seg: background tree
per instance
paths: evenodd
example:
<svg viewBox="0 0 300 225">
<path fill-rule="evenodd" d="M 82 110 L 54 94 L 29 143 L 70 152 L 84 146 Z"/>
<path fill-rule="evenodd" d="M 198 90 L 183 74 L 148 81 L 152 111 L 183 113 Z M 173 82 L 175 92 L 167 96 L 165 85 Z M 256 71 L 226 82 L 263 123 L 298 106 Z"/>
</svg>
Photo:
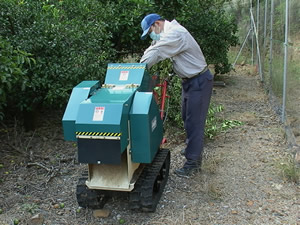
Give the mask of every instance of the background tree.
<svg viewBox="0 0 300 225">
<path fill-rule="evenodd" d="M 20 49 L 37 62 L 30 66 L 25 64 L 20 67 L 21 75 L 16 77 L 20 82 L 15 83 L 15 89 L 2 89 L 6 97 L 2 106 L 7 105 L 6 109 L 14 109 L 14 112 L 33 112 L 41 108 L 57 108 L 65 105 L 73 87 L 83 80 L 103 80 L 108 62 L 122 62 L 130 54 L 134 54 L 140 57 L 145 49 L 150 43 L 150 38 L 145 41 L 140 40 L 141 31 L 140 22 L 146 14 L 156 12 L 169 20 L 176 19 L 190 31 L 200 44 L 209 64 L 214 64 L 216 73 L 225 73 L 231 69 L 227 59 L 227 53 L 230 46 L 236 44 L 237 40 L 235 35 L 236 26 L 231 18 L 222 8 L 225 0 L 205 0 L 201 1 L 193 0 L 186 1 L 176 0 L 118 0 L 114 1 L 82 0 L 66 0 L 62 1 L 52 0 L 43 1 L 35 0 L 28 1 L 24 0 L 0 0 L 0 27 L 1 43 L 9 42 L 13 49 Z M 13 57 L 14 52 L 11 56 L 5 55 L 6 58 Z M 0 67 L 2 75 L 4 68 Z M 3 87 L 3 78 L 0 85 Z M 18 90 L 23 90 L 22 95 Z M 34 116 L 29 114 L 29 118 Z"/>
</svg>

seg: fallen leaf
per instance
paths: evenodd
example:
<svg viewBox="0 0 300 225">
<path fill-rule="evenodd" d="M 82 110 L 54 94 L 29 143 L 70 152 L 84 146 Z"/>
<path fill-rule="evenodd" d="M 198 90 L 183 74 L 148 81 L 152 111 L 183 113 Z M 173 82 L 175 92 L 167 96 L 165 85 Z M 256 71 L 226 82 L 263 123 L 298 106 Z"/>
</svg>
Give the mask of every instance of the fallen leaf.
<svg viewBox="0 0 300 225">
<path fill-rule="evenodd" d="M 255 201 L 249 200 L 247 203 L 248 206 L 253 206 L 254 202 Z"/>
<path fill-rule="evenodd" d="M 29 222 L 28 223 L 28 224 L 35 225 L 42 225 L 44 223 L 44 219 L 42 215 L 41 217 L 41 214 L 38 214 L 30 218 Z"/>
</svg>

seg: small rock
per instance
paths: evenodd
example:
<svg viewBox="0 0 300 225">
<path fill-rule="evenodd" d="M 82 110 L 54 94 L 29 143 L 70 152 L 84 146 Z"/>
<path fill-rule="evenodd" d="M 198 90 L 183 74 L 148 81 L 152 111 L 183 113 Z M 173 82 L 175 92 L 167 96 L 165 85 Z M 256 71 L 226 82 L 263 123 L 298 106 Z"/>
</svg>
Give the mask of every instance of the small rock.
<svg viewBox="0 0 300 225">
<path fill-rule="evenodd" d="M 253 211 L 247 210 L 246 211 L 247 213 L 251 214 L 255 213 Z"/>
<path fill-rule="evenodd" d="M 232 210 L 231 213 L 235 215 L 238 214 L 238 211 L 234 210 Z"/>
<path fill-rule="evenodd" d="M 280 184 L 274 184 L 275 189 L 277 190 L 281 190 L 283 186 Z"/>
<path fill-rule="evenodd" d="M 30 218 L 27 224 L 30 225 L 42 225 L 44 221 L 44 220 L 43 216 L 39 214 L 36 215 Z"/>
<path fill-rule="evenodd" d="M 64 212 L 60 211 L 58 211 L 57 214 L 58 215 L 62 216 L 63 214 L 64 216 Z"/>
<path fill-rule="evenodd" d="M 97 210 L 94 210 L 93 212 L 93 216 L 96 218 L 105 218 L 109 216 L 110 215 L 110 211 L 106 209 L 101 209 Z"/>
<path fill-rule="evenodd" d="M 277 210 L 272 210 L 273 215 L 282 217 L 283 215 L 284 217 L 284 214 Z"/>
</svg>

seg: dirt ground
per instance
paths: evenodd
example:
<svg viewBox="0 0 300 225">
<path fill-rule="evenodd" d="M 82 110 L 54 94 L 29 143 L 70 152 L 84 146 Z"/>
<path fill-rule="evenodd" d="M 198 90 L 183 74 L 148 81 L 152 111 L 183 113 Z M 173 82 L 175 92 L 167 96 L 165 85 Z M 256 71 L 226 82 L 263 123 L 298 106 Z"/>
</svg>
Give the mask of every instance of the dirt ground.
<svg viewBox="0 0 300 225">
<path fill-rule="evenodd" d="M 282 168 L 290 159 L 290 151 L 284 137 L 284 128 L 270 106 L 267 98 L 256 74 L 246 66 L 238 67 L 236 72 L 223 76 L 227 87 L 215 87 L 212 99 L 215 103 L 224 105 L 225 109 L 221 116 L 230 119 L 242 121 L 243 125 L 229 130 L 216 136 L 214 140 L 208 140 L 205 149 L 205 157 L 202 172 L 196 175 L 193 179 L 179 178 L 174 173 L 174 169 L 182 165 L 184 159 L 179 153 L 184 146 L 184 137 L 181 132 L 168 131 L 167 137 L 169 142 L 165 145 L 171 150 L 171 166 L 169 179 L 161 200 L 155 213 L 145 213 L 133 212 L 128 209 L 128 200 L 124 197 L 117 197 L 110 200 L 104 207 L 111 214 L 106 218 L 97 218 L 93 216 L 93 210 L 79 208 L 76 200 L 75 191 L 77 180 L 85 165 L 79 165 L 76 160 L 76 144 L 64 141 L 62 133 L 61 122 L 62 112 L 51 116 L 47 115 L 41 120 L 39 128 L 34 132 L 25 132 L 19 129 L 17 121 L 7 125 L 1 124 L 0 132 L 0 225 L 15 224 L 78 225 L 109 224 L 230 224 L 300 224 L 300 187 L 297 183 L 289 181 L 282 174 Z"/>
</svg>

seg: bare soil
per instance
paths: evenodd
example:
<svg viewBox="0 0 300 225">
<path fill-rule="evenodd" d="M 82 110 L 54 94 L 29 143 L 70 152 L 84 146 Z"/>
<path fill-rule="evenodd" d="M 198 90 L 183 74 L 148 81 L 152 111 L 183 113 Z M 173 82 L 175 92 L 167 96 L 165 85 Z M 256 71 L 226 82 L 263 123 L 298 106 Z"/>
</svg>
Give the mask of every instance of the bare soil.
<svg viewBox="0 0 300 225">
<path fill-rule="evenodd" d="M 38 129 L 33 132 L 24 132 L 16 122 L 0 126 L 0 197 L 0 225 L 13 224 L 14 220 L 18 219 L 20 224 L 75 225 L 110 224 L 189 224 L 300 224 L 300 210 L 299 183 L 288 181 L 282 174 L 281 166 L 290 159 L 290 151 L 285 140 L 283 127 L 270 105 L 255 71 L 247 66 L 237 67 L 237 71 L 223 76 L 227 87 L 215 87 L 212 99 L 215 103 L 224 105 L 225 109 L 219 116 L 229 119 L 243 121 L 243 125 L 221 133 L 212 140 L 207 140 L 205 150 L 205 157 L 201 173 L 189 179 L 176 177 L 173 170 L 182 165 L 184 159 L 179 153 L 184 146 L 184 136 L 181 131 L 168 130 L 167 134 L 168 142 L 165 147 L 171 149 L 171 168 L 168 183 L 155 213 L 144 213 L 129 211 L 128 206 L 128 199 L 124 197 L 114 197 L 104 207 L 111 214 L 105 218 L 97 218 L 93 216 L 93 210 L 79 208 L 77 203 L 75 194 L 76 184 L 81 172 L 87 166 L 78 164 L 76 158 L 76 144 L 64 141 L 61 126 L 62 111 L 53 115 L 45 113 L 41 115 Z M 40 222 L 31 218 L 39 213 Z"/>
</svg>

